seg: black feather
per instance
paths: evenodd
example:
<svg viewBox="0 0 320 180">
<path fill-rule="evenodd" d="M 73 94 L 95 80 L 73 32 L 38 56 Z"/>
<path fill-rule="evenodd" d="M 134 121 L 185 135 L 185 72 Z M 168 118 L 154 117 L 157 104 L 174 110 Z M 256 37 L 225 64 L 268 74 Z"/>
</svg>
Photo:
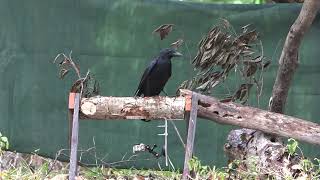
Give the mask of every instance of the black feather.
<svg viewBox="0 0 320 180">
<path fill-rule="evenodd" d="M 181 54 L 177 52 L 173 49 L 168 48 L 161 51 L 159 55 L 154 59 L 153 59 L 149 65 L 145 70 L 142 76 L 139 84 L 137 89 L 135 93 L 135 96 L 141 96 L 143 95 L 145 97 L 158 96 L 161 92 L 165 86 L 167 82 L 171 76 L 171 58 L 177 56 L 181 56 Z"/>
</svg>

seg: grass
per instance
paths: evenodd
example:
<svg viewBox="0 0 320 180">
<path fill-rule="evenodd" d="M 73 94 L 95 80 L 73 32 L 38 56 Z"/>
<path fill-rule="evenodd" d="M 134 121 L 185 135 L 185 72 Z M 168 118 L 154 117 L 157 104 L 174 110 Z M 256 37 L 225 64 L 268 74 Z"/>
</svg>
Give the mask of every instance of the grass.
<svg viewBox="0 0 320 180">
<path fill-rule="evenodd" d="M 45 158 L 37 155 L 38 154 L 24 154 L 5 151 L 9 146 L 8 139 L 0 134 L 0 180 L 62 180 L 68 178 L 68 163 L 60 162 L 54 159 Z M 273 172 L 269 172 L 269 176 L 258 174 L 263 171 L 257 167 L 256 159 L 254 158 L 246 160 L 236 160 L 228 164 L 227 167 L 219 169 L 219 168 L 202 165 L 200 160 L 195 157 L 188 164 L 195 180 L 208 180 L 241 179 L 276 179 L 272 176 Z M 154 180 L 176 180 L 181 179 L 181 172 L 175 171 L 138 170 L 133 168 L 129 169 L 123 169 L 109 168 L 101 166 L 91 167 L 79 166 L 79 176 L 77 176 L 77 180 L 93 179 L 100 180 L 106 180 L 110 179 L 117 180 L 127 180 L 131 179 L 138 180 Z M 293 139 L 289 139 L 286 148 L 285 159 L 289 159 L 297 157 L 301 158 L 298 163 L 290 164 L 289 173 L 280 178 L 285 180 L 302 179 L 313 180 L 320 179 L 320 159 L 311 160 L 304 157 L 297 141 Z"/>
<path fill-rule="evenodd" d="M 39 166 L 35 166 L 26 159 L 22 161 L 16 167 L 12 166 L 6 169 L 0 170 L 0 180 L 42 180 L 50 180 L 48 179 L 56 180 L 67 179 L 68 175 L 68 163 L 64 163 L 58 168 L 52 168 L 54 160 L 41 157 L 37 157 L 43 160 Z M 113 180 L 121 179 L 125 180 L 130 179 L 142 180 L 147 179 L 168 180 L 181 179 L 181 172 L 147 170 L 127 169 L 120 169 L 101 167 L 103 166 L 95 167 L 80 167 L 79 169 L 79 174 L 78 179 L 87 179 L 89 180 L 94 179 L 98 180 L 115 179 Z M 189 167 L 194 173 L 194 179 L 201 180 L 205 179 L 212 180 L 217 179 L 221 180 L 226 179 L 261 179 L 257 171 L 253 169 L 245 169 L 241 168 L 241 161 L 235 161 L 229 164 L 228 167 L 219 169 L 215 167 L 204 166 L 196 157 L 189 162 Z M 288 180 L 299 179 L 320 179 L 320 160 L 316 159 L 313 161 L 307 159 L 303 159 L 300 164 L 295 165 L 295 167 L 300 173 L 299 177 L 286 176 L 282 178 Z M 270 180 L 275 178 L 269 177 Z M 6 153 L 2 153 L 2 156 Z M 31 156 L 37 156 L 36 154 Z"/>
</svg>

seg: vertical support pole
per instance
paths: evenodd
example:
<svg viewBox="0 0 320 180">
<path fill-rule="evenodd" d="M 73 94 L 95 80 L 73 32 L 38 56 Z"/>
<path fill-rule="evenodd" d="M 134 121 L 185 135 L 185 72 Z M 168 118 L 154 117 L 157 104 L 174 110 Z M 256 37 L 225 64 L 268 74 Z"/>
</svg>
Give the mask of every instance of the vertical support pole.
<svg viewBox="0 0 320 180">
<path fill-rule="evenodd" d="M 68 137 L 68 141 L 69 149 L 71 149 L 71 142 L 72 132 L 73 118 L 73 109 L 69 109 L 68 112 L 68 116 L 69 128 Z"/>
<path fill-rule="evenodd" d="M 165 148 L 165 164 L 167 168 L 168 165 L 168 146 L 167 142 L 168 138 L 168 126 L 167 121 L 168 121 L 166 118 L 165 123 L 165 134 L 164 132 L 165 136 L 165 140 L 164 144 Z"/>
<path fill-rule="evenodd" d="M 73 116 L 75 101 L 75 97 L 76 93 L 72 92 L 69 93 L 68 108 L 68 114 L 69 128 L 68 137 L 69 149 L 71 149 L 71 144 L 72 130 L 73 120 Z"/>
<path fill-rule="evenodd" d="M 69 180 L 75 180 L 75 179 L 77 172 L 77 155 L 78 141 L 79 123 L 79 113 L 80 99 L 80 95 L 79 93 L 75 93 L 75 95 L 73 101 L 70 94 L 69 99 L 69 108 L 70 110 L 70 106 L 74 105 L 73 108 L 74 108 L 72 121 L 72 125 L 71 144 L 70 163 L 69 170 Z"/>
<path fill-rule="evenodd" d="M 198 98 L 196 94 L 192 93 L 191 98 L 191 106 L 190 115 L 185 117 L 185 118 L 189 118 L 188 124 L 188 130 L 186 147 L 185 152 L 185 156 L 184 167 L 182 176 L 182 180 L 188 180 L 188 178 L 190 174 L 190 172 L 188 164 L 191 158 L 192 158 L 193 152 L 194 143 L 196 127 L 198 102 Z M 188 100 L 190 103 L 190 98 L 186 97 L 186 111 L 188 111 L 190 106 L 188 104 Z"/>
</svg>

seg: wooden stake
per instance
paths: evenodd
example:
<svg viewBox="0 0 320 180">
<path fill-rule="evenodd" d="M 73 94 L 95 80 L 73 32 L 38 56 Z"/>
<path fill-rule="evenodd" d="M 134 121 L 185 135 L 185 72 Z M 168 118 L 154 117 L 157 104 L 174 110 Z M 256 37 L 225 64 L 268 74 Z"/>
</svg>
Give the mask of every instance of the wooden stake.
<svg viewBox="0 0 320 180">
<path fill-rule="evenodd" d="M 78 93 L 76 93 L 74 97 L 75 97 L 73 103 L 74 101 L 74 106 L 72 126 L 71 145 L 70 163 L 69 172 L 69 180 L 74 180 L 77 174 L 77 153 L 78 141 L 79 123 L 79 112 L 80 98 L 80 94 Z M 69 106 L 70 104 L 70 98 L 69 100 Z M 72 99 L 71 100 L 72 102 Z"/>
<path fill-rule="evenodd" d="M 69 149 L 71 149 L 71 143 L 72 131 L 73 119 L 74 105 L 75 101 L 75 97 L 76 93 L 72 92 L 69 93 L 68 106 L 68 112 L 69 128 L 69 135 L 68 137 Z"/>
<path fill-rule="evenodd" d="M 182 180 L 188 180 L 190 175 L 189 164 L 190 159 L 192 158 L 193 152 L 194 143 L 196 127 L 197 117 L 198 102 L 198 98 L 196 94 L 192 93 L 191 98 L 191 108 L 188 125 L 188 130 L 186 147 L 185 152 L 185 156 L 184 167 L 183 171 Z M 188 107 L 186 107 L 186 110 L 188 110 Z M 188 103 L 187 101 L 186 106 Z"/>
</svg>

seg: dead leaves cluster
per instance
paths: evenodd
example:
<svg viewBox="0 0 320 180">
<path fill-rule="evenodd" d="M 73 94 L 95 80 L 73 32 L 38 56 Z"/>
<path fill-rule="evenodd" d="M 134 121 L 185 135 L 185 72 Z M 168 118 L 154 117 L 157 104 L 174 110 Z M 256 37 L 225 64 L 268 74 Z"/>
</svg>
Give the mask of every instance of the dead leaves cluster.
<svg viewBox="0 0 320 180">
<path fill-rule="evenodd" d="M 166 38 L 169 34 L 170 33 L 172 32 L 174 24 L 163 24 L 161 25 L 153 31 L 153 34 L 158 33 L 160 36 L 160 40 L 162 40 Z M 171 48 L 177 49 L 181 46 L 184 41 L 182 38 L 179 38 L 178 40 L 170 44 Z"/>
<path fill-rule="evenodd" d="M 232 28 L 231 24 L 223 18 L 221 23 L 215 26 L 202 38 L 198 45 L 198 53 L 192 61 L 192 63 L 198 73 L 195 77 L 182 83 L 179 88 L 185 88 L 193 90 L 197 90 L 208 95 L 214 87 L 224 80 L 225 80 L 229 73 L 234 69 L 238 70 L 243 77 L 248 80 L 246 83 L 240 85 L 239 89 L 230 97 L 226 97 L 231 101 L 240 100 L 244 102 L 246 101 L 247 94 L 252 85 L 251 79 L 254 79 L 258 70 L 262 70 L 270 64 L 270 61 L 265 61 L 263 55 L 253 47 L 258 43 L 258 34 L 256 30 L 251 30 L 249 25 L 242 27 L 242 32 L 238 35 L 232 34 L 230 28 Z"/>
<path fill-rule="evenodd" d="M 182 44 L 184 42 L 183 39 L 179 38 L 181 39 L 179 39 L 176 41 L 172 43 L 171 44 L 170 46 L 175 49 L 178 49 Z"/>
<path fill-rule="evenodd" d="M 80 70 L 79 66 L 78 66 L 74 64 L 73 64 L 72 60 L 65 55 L 63 54 L 58 54 L 56 58 L 55 58 L 53 63 L 57 63 L 56 62 L 60 56 L 63 56 L 62 62 L 61 60 L 58 64 L 59 66 L 59 78 L 62 79 L 68 74 L 73 67 L 74 67 L 76 72 L 79 73 L 80 71 Z"/>
<path fill-rule="evenodd" d="M 152 32 L 154 33 L 158 33 L 160 35 L 160 39 L 162 40 L 172 31 L 174 24 L 165 24 L 161 25 Z"/>
<path fill-rule="evenodd" d="M 62 53 L 57 55 L 53 62 L 54 63 L 56 63 L 61 56 L 62 60 L 58 63 L 59 69 L 59 78 L 62 79 L 73 69 L 74 69 L 76 73 L 78 78 L 72 85 L 70 92 L 80 92 L 82 97 L 90 97 L 95 96 L 99 94 L 99 89 L 100 87 L 98 81 L 94 78 L 93 74 L 88 71 L 87 72 L 86 76 L 82 78 L 80 72 L 80 67 L 76 64 L 74 62 L 71 57 L 71 55 L 72 51 L 68 56 Z"/>
</svg>

